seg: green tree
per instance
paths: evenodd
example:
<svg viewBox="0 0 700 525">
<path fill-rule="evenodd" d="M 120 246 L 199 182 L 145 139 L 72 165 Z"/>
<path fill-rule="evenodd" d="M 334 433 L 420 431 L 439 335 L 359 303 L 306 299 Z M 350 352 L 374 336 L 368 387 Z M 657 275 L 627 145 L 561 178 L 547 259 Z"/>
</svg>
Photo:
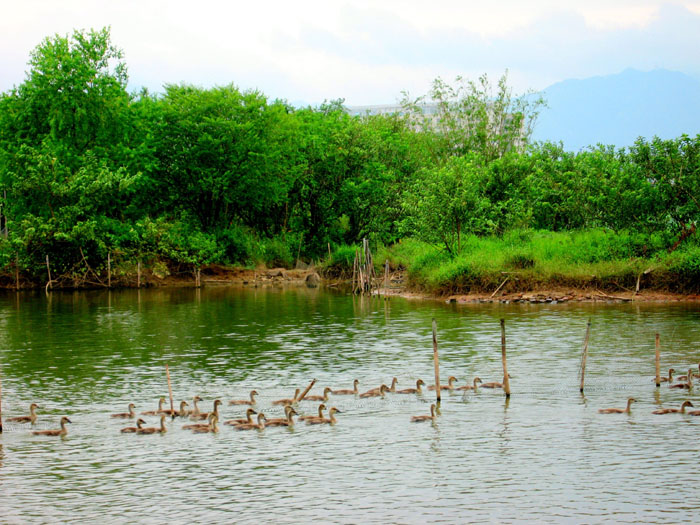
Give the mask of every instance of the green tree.
<svg viewBox="0 0 700 525">
<path fill-rule="evenodd" d="M 483 194 L 483 182 L 485 166 L 482 158 L 475 153 L 449 160 L 445 166 L 422 170 L 412 182 L 404 195 L 403 206 L 406 212 L 406 217 L 403 222 L 403 232 L 409 233 L 426 242 L 443 246 L 449 254 L 454 256 L 461 251 L 461 237 L 466 233 L 483 234 L 493 231 L 494 225 L 488 218 L 489 201 Z"/>
<path fill-rule="evenodd" d="M 487 163 L 502 156 L 511 151 L 522 151 L 530 138 L 539 110 L 546 103 L 542 97 L 530 92 L 515 97 L 508 83 L 507 70 L 493 87 L 486 73 L 474 81 L 457 76 L 454 86 L 437 77 L 428 94 L 412 100 L 406 92 L 401 103 L 411 124 L 425 133 L 427 148 L 431 151 L 434 161 L 443 162 L 448 158 L 471 152 L 479 153 Z"/>
</svg>

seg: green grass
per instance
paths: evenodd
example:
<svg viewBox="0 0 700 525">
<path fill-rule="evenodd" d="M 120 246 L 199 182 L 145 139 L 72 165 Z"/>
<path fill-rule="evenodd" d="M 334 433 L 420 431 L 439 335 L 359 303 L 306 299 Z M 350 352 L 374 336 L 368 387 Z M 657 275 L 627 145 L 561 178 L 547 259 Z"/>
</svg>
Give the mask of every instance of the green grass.
<svg viewBox="0 0 700 525">
<path fill-rule="evenodd" d="M 375 257 L 378 272 L 387 258 L 392 268 L 405 268 L 410 288 L 440 294 L 493 291 L 509 275 L 509 281 L 504 289 L 513 292 L 556 287 L 599 288 L 613 291 L 634 290 L 638 276 L 651 267 L 651 272 L 644 276 L 643 287 L 661 290 L 697 293 L 700 289 L 700 247 L 697 239 L 693 238 L 675 252 L 667 253 L 674 239 L 661 235 L 647 236 L 633 232 L 613 232 L 601 230 L 570 232 L 527 231 L 511 231 L 501 237 L 486 237 L 468 236 L 463 239 L 461 252 L 453 258 L 441 248 L 411 239 L 406 239 L 390 247 L 380 248 Z M 354 247 L 343 247 L 343 251 L 351 251 L 354 258 Z M 348 263 L 352 269 L 352 257 Z"/>
</svg>

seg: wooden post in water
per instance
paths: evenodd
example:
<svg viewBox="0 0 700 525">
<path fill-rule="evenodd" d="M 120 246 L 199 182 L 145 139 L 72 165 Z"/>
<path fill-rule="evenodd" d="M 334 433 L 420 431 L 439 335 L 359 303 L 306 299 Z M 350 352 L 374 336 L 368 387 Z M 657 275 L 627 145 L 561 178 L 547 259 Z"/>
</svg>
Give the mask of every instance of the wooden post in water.
<svg viewBox="0 0 700 525">
<path fill-rule="evenodd" d="M 107 260 L 108 268 L 108 288 L 111 288 L 111 251 L 108 251 L 108 262 Z"/>
<path fill-rule="evenodd" d="M 18 292 L 20 288 L 19 281 L 19 258 L 17 254 L 15 264 L 15 275 L 16 285 L 16 289 Z"/>
<path fill-rule="evenodd" d="M 140 288 L 141 284 L 141 263 L 140 259 L 137 263 L 137 288 Z"/>
<path fill-rule="evenodd" d="M 586 334 L 584 339 L 584 343 L 582 352 L 581 363 L 581 367 L 580 374 L 581 372 L 580 388 L 580 392 L 583 393 L 584 389 L 585 371 L 587 358 L 589 338 L 590 334 L 591 320 L 589 319 L 587 326 Z"/>
<path fill-rule="evenodd" d="M 436 321 L 434 317 L 432 320 L 432 332 L 434 365 L 436 396 L 437 404 L 439 405 L 441 401 L 441 392 L 439 374 L 439 357 L 438 353 Z"/>
<path fill-rule="evenodd" d="M 661 384 L 660 377 L 660 338 L 659 333 L 655 333 L 655 368 L 656 374 L 655 379 L 657 388 L 660 387 L 660 382 Z"/>
<path fill-rule="evenodd" d="M 166 374 L 169 393 L 170 406 L 171 410 L 171 414 L 173 419 L 175 418 L 174 406 L 172 389 L 171 385 L 171 381 L 170 377 L 169 368 L 167 362 L 165 366 L 166 370 Z"/>
<path fill-rule="evenodd" d="M 46 262 L 48 277 L 48 287 L 51 288 L 52 288 L 52 284 L 51 283 L 52 281 L 51 276 L 49 259 L 49 255 L 47 253 L 46 258 Z"/>
<path fill-rule="evenodd" d="M 502 361 L 503 373 L 504 377 L 503 380 L 503 385 L 506 398 L 509 398 L 511 393 L 510 389 L 509 378 L 507 367 L 506 348 L 505 323 L 505 319 L 500 319 L 501 331 L 501 339 Z"/>
<path fill-rule="evenodd" d="M 311 389 L 315 383 L 317 379 L 313 379 L 309 385 L 307 387 L 302 393 L 298 399 L 297 401 L 301 401 Z"/>
</svg>

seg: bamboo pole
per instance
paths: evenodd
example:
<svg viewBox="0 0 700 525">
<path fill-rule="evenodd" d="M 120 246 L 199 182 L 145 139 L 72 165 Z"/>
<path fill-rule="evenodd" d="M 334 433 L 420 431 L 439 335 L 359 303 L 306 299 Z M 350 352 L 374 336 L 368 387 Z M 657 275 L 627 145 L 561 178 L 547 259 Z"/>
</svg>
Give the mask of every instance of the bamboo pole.
<svg viewBox="0 0 700 525">
<path fill-rule="evenodd" d="M 311 389 L 315 383 L 317 379 L 313 379 L 307 387 L 302 393 L 298 399 L 297 401 L 301 401 Z"/>
<path fill-rule="evenodd" d="M 441 401 L 441 392 L 439 374 L 439 360 L 437 338 L 437 334 L 436 321 L 433 317 L 432 324 L 432 331 L 433 349 L 434 365 L 436 396 L 437 404 L 439 405 Z"/>
<path fill-rule="evenodd" d="M 140 259 L 137 263 L 137 288 L 140 288 L 141 284 L 141 263 Z"/>
<path fill-rule="evenodd" d="M 590 334 L 591 320 L 589 319 L 587 326 L 582 353 L 581 362 L 581 371 L 580 392 L 583 393 L 584 389 L 585 371 L 588 351 L 588 347 L 589 339 Z"/>
<path fill-rule="evenodd" d="M 111 288 L 111 251 L 109 251 L 108 254 L 108 262 L 107 260 L 108 266 L 108 288 Z"/>
<path fill-rule="evenodd" d="M 169 394 L 170 405 L 172 418 L 174 419 L 175 417 L 174 406 L 172 389 L 169 368 L 167 362 L 165 366 L 166 372 L 167 382 L 168 386 Z"/>
<path fill-rule="evenodd" d="M 47 253 L 46 258 L 46 262 L 48 277 L 48 288 L 52 288 L 51 282 L 52 282 L 51 274 L 50 269 L 49 255 Z"/>
<path fill-rule="evenodd" d="M 660 379 L 660 338 L 659 333 L 655 333 L 655 368 L 656 374 L 655 379 L 657 388 L 660 387 L 661 380 Z"/>
<path fill-rule="evenodd" d="M 503 381 L 503 385 L 506 398 L 509 398 L 511 393 L 510 388 L 509 380 L 509 376 L 507 368 L 506 347 L 505 324 L 505 320 L 501 318 L 500 322 L 501 326 L 501 342 L 502 358 L 503 374 L 504 376 Z"/>
</svg>

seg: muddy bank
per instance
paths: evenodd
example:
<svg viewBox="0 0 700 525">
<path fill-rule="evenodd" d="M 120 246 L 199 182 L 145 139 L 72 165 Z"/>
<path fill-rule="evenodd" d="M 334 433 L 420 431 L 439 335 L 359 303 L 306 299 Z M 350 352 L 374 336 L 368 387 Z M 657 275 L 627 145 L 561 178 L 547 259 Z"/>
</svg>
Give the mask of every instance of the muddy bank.
<svg viewBox="0 0 700 525">
<path fill-rule="evenodd" d="M 89 289 L 101 289 L 109 287 L 113 289 L 163 287 L 197 287 L 196 273 L 189 267 L 169 267 L 162 264 L 142 268 L 139 275 L 136 271 L 136 266 L 126 271 L 122 268 L 109 277 L 105 274 L 79 275 L 73 277 L 63 276 L 59 279 L 52 280 L 50 288 L 48 282 L 37 282 L 5 275 L 0 277 L 0 288 L 14 290 L 18 289 L 23 290 L 41 289 L 66 290 Z M 298 285 L 317 286 L 322 282 L 314 268 L 305 269 L 265 268 L 251 269 L 211 265 L 200 268 L 200 286 L 235 285 Z"/>
<path fill-rule="evenodd" d="M 650 291 L 615 293 L 604 292 L 600 290 L 542 290 L 527 292 L 496 294 L 480 293 L 448 295 L 434 295 L 419 292 L 400 287 L 392 287 L 387 290 L 381 290 L 382 295 L 398 296 L 410 299 L 438 300 L 450 303 L 490 303 L 513 304 L 525 303 L 530 304 L 554 304 L 576 302 L 599 302 L 614 303 L 637 302 L 700 302 L 700 295 L 686 295 L 655 291 Z"/>
</svg>

